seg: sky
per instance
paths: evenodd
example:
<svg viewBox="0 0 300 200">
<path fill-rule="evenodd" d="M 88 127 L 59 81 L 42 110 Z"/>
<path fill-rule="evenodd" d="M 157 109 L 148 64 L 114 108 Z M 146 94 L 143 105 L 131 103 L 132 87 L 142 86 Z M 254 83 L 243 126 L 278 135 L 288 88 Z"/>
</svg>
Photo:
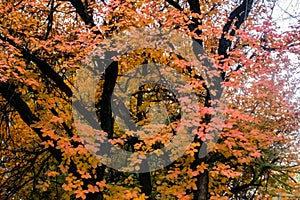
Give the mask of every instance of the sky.
<svg viewBox="0 0 300 200">
<path fill-rule="evenodd" d="M 288 25 L 292 25 L 300 22 L 298 22 L 300 19 L 300 0 L 277 0 L 275 3 L 274 11 L 273 11 L 272 15 L 276 22 L 279 27 L 284 30 L 288 29 Z"/>
<path fill-rule="evenodd" d="M 275 4 L 272 16 L 280 30 L 280 31 L 284 31 L 288 30 L 290 25 L 296 25 L 300 23 L 300 0 L 267 0 L 270 1 L 274 1 Z M 290 59 L 291 59 L 295 66 L 296 66 L 297 70 L 292 72 L 293 76 L 291 81 L 297 84 L 298 85 L 295 92 L 294 98 L 292 101 L 300 102 L 300 63 L 299 58 L 300 60 L 300 55 L 290 54 L 289 55 Z"/>
</svg>

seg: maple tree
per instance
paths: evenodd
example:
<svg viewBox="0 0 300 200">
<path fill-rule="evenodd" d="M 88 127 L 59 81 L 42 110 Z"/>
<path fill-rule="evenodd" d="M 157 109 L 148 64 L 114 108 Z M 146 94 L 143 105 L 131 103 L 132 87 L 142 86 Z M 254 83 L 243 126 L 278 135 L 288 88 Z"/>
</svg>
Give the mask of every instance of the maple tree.
<svg viewBox="0 0 300 200">
<path fill-rule="evenodd" d="M 290 54 L 299 56 L 299 24 L 284 32 L 278 32 L 269 14 L 272 10 L 272 2 L 245 0 L 240 1 L 202 0 L 175 1 L 171 0 L 143 1 L 119 0 L 115 1 L 43 0 L 38 1 L 20 0 L 0 1 L 0 101 L 0 199 L 219 199 L 268 199 L 282 195 L 291 198 L 288 194 L 298 194 L 300 189 L 296 176 L 299 172 L 298 139 L 299 125 L 299 105 L 294 95 L 299 79 L 292 74 L 297 72 L 297 64 L 291 61 Z M 167 145 L 180 126 L 184 104 L 191 106 L 195 124 L 198 128 L 193 133 L 193 140 L 182 155 L 163 168 L 137 173 L 117 169 L 101 163 L 88 146 L 104 135 L 117 146 L 129 152 L 151 152 Z M 96 111 L 76 99 L 74 95 L 75 91 L 93 87 L 90 66 L 84 63 L 93 51 L 114 36 L 133 28 L 174 30 L 191 38 L 198 46 L 182 40 L 174 47 L 138 48 L 120 55 L 115 55 L 98 81 L 95 96 L 82 95 L 82 99 L 95 102 Z M 192 103 L 176 94 L 163 84 L 147 83 L 139 86 L 137 79 L 143 77 L 143 72 L 137 71 L 132 75 L 128 72 L 143 64 L 153 68 L 152 63 L 166 65 L 174 69 L 171 73 L 181 73 L 194 91 L 197 101 Z M 201 46 L 213 60 L 214 68 L 206 77 L 180 55 L 168 50 L 182 45 L 196 54 L 200 49 L 192 49 Z M 120 113 L 113 113 L 111 101 L 114 90 L 122 82 L 130 82 L 134 90 L 127 103 L 120 101 L 118 106 Z M 133 137 L 133 133 L 122 128 L 115 115 L 122 116 L 122 106 L 127 106 L 132 120 L 122 123 L 145 127 L 149 132 L 159 130 L 159 134 L 154 134 L 147 138 L 147 133 L 139 130 L 142 138 Z M 214 91 L 210 90 L 206 82 L 209 76 L 219 77 L 223 90 L 222 99 L 213 101 Z M 92 111 L 96 113 L 98 123 L 103 131 L 95 131 L 84 123 L 76 124 L 73 112 L 81 113 L 86 121 L 93 122 Z M 138 171 L 141 167 L 152 169 L 143 158 L 130 160 L 132 168 Z M 78 76 L 78 70 L 87 69 L 85 76 Z M 125 162 L 120 155 L 116 160 L 116 165 Z M 188 88 L 181 88 L 181 94 L 188 93 Z M 86 131 L 86 137 L 79 133 L 81 128 Z M 174 145 L 180 147 L 181 141 L 175 140 Z M 188 130 L 192 126 L 187 119 Z M 98 58 L 99 62 L 108 58 Z M 90 137 L 89 145 L 85 139 Z"/>
</svg>

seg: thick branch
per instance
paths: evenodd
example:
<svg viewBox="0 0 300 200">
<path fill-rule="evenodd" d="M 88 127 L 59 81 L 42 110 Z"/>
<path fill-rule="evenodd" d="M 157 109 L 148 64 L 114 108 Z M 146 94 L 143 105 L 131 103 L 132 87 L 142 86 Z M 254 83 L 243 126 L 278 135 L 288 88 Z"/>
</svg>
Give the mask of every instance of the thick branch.
<svg viewBox="0 0 300 200">
<path fill-rule="evenodd" d="M 229 57 L 227 52 L 230 48 L 232 44 L 231 40 L 226 38 L 226 37 L 229 32 L 230 36 L 234 36 L 237 29 L 238 30 L 242 24 L 247 18 L 253 6 L 253 4 L 254 0 L 244 0 L 242 4 L 232 11 L 227 22 L 224 26 L 222 35 L 219 41 L 218 54 L 224 57 L 225 58 Z M 233 28 L 232 26 L 234 21 L 235 21 L 234 26 Z M 231 30 L 229 29 L 232 28 Z"/>
<path fill-rule="evenodd" d="M 180 6 L 178 2 L 171 0 L 166 0 L 167 2 L 175 8 L 181 11 L 183 11 L 182 7 Z"/>
<path fill-rule="evenodd" d="M 26 60 L 34 62 L 41 71 L 41 72 L 52 80 L 56 85 L 62 91 L 69 97 L 73 96 L 72 95 L 72 91 L 70 87 L 66 85 L 66 84 L 61 76 L 59 76 L 56 72 L 47 62 L 40 58 L 32 52 L 26 48 L 21 46 L 16 43 L 11 39 L 2 35 L 0 35 L 0 39 L 5 42 L 7 42 L 14 47 L 20 51 L 23 56 Z"/>
<path fill-rule="evenodd" d="M 88 11 L 88 8 L 86 4 L 85 6 L 81 0 L 70 0 L 71 3 L 76 10 L 76 11 L 84 22 L 85 24 L 91 26 L 89 27 L 94 27 L 95 25 L 92 14 Z"/>
<path fill-rule="evenodd" d="M 112 112 L 111 101 L 113 91 L 115 86 L 118 73 L 118 62 L 114 61 L 113 61 L 111 65 L 105 70 L 104 81 L 103 87 L 103 91 L 99 106 L 100 110 L 100 116 L 101 126 L 102 130 L 103 130 L 108 133 L 108 138 L 111 139 L 113 135 L 113 126 L 114 120 L 112 116 Z"/>
<path fill-rule="evenodd" d="M 189 24 L 189 29 L 191 32 L 195 32 L 197 36 L 199 36 L 203 33 L 202 32 L 199 28 L 199 27 L 202 23 L 202 19 L 200 19 L 197 17 L 192 17 L 192 22 L 193 23 Z M 200 4 L 198 0 L 188 0 L 189 5 L 192 12 L 193 13 L 197 13 L 200 17 L 201 12 L 200 8 Z M 200 44 L 201 45 L 203 45 L 203 41 L 199 39 L 194 38 L 194 40 Z"/>
<path fill-rule="evenodd" d="M 42 133 L 41 128 L 31 127 L 36 123 L 40 121 L 38 117 L 33 114 L 28 106 L 23 100 L 19 94 L 15 92 L 15 88 L 14 86 L 7 83 L 0 82 L 0 92 L 4 98 L 8 101 L 8 103 L 16 109 L 22 119 L 31 129 L 37 133 L 39 137 L 42 141 L 47 141 L 52 139 L 48 136 L 43 136 L 43 131 Z M 61 152 L 53 147 L 49 147 L 49 149 L 51 153 L 59 163 L 60 161 L 61 163 L 62 159 Z"/>
<path fill-rule="evenodd" d="M 28 106 L 23 100 L 21 97 L 21 95 L 16 92 L 15 93 L 15 88 L 12 84 L 0 82 L 0 94 L 7 100 L 9 104 L 15 108 L 24 122 L 36 133 L 42 141 L 47 141 L 51 140 L 54 144 L 54 147 L 49 146 L 51 147 L 48 148 L 51 154 L 58 162 L 62 162 L 63 158 L 62 153 L 60 150 L 55 148 L 57 145 L 57 141 L 52 139 L 48 136 L 43 136 L 43 132 L 40 130 L 43 128 L 39 128 L 32 126 L 35 124 L 41 121 L 38 117 L 34 115 Z M 91 183 L 91 182 L 95 184 L 97 180 L 98 181 L 103 178 L 103 176 L 104 168 L 101 166 L 96 169 L 97 171 L 98 180 L 92 179 L 84 179 L 84 186 L 87 187 L 87 185 Z M 72 162 L 70 164 L 69 172 L 76 176 L 79 180 L 81 178 L 81 174 L 78 173 L 76 165 Z M 96 193 L 98 194 L 89 194 L 89 199 L 94 200 L 103 198 L 101 193 Z M 75 145 L 79 145 L 77 144 L 72 144 Z"/>
</svg>

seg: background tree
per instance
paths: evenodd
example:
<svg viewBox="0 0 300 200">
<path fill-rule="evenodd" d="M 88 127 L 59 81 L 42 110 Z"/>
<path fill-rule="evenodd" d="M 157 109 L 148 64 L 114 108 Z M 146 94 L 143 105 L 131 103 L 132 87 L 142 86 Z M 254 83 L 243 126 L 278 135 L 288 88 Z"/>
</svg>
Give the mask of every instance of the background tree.
<svg viewBox="0 0 300 200">
<path fill-rule="evenodd" d="M 299 104 L 291 99 L 298 82 L 290 82 L 297 69 L 289 57 L 290 53 L 299 54 L 299 24 L 284 32 L 278 33 L 269 14 L 273 4 L 269 2 L 248 0 L 238 1 L 196 1 L 192 0 L 182 1 L 164 0 L 152 1 L 107 1 L 51 0 L 29 1 L 25 0 L 15 1 L 0 2 L 0 59 L 0 126 L 1 133 L 0 152 L 0 199 L 176 199 L 267 199 L 284 193 L 299 194 L 299 183 L 295 178 L 299 171 L 298 146 Z M 158 138 L 154 146 L 144 141 L 135 141 L 129 134 L 120 130 L 114 120 L 109 101 L 114 88 L 122 74 L 144 62 L 165 63 L 187 75 L 191 83 L 198 83 L 197 92 L 202 117 L 193 143 L 182 157 L 163 169 L 146 173 L 124 173 L 110 168 L 100 163 L 85 147 L 75 128 L 72 116 L 72 97 L 76 75 L 76 70 L 83 67 L 82 62 L 91 51 L 104 40 L 131 27 L 152 27 L 178 30 L 190 36 L 208 52 L 209 56 L 215 59 L 215 66 L 223 79 L 225 107 L 214 109 L 210 100 L 213 91 L 209 91 L 203 81 L 203 77 L 192 68 L 181 57 L 163 50 L 144 49 L 122 55 L 107 68 L 99 85 L 97 96 L 97 114 L 102 128 L 110 139 L 123 139 L 117 145 L 129 151 L 139 151 L 142 146 L 150 151 L 163 145 L 162 138 Z M 133 120 L 136 124 L 146 125 L 151 115 L 148 108 L 163 102 L 166 106 L 170 121 L 166 122 L 165 137 L 169 138 L 181 116 L 176 111 L 179 106 L 177 101 L 172 99 L 171 92 L 158 85 L 150 84 L 136 88 L 136 92 L 131 99 L 130 109 Z M 209 129 L 222 130 L 216 146 L 207 142 Z M 211 114 L 217 111 L 222 114 L 224 121 L 219 120 L 211 121 Z M 78 111 L 88 109 L 79 102 L 75 102 Z M 198 157 L 200 148 L 210 152 Z M 88 86 L 89 80 L 88 75 L 85 80 Z"/>
</svg>

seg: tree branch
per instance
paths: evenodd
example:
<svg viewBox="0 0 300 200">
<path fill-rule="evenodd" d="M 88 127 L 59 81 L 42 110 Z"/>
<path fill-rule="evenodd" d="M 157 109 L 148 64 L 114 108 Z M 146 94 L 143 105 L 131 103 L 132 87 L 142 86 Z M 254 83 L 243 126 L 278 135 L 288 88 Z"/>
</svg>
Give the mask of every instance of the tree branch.
<svg viewBox="0 0 300 200">
<path fill-rule="evenodd" d="M 11 39 L 2 35 L 0 35 L 0 39 L 5 42 L 7 42 L 14 47 L 20 51 L 23 56 L 26 60 L 34 62 L 41 71 L 44 74 L 52 80 L 56 85 L 62 91 L 69 97 L 73 96 L 72 95 L 72 91 L 70 87 L 66 85 L 66 84 L 61 76 L 59 76 L 53 68 L 45 61 L 39 58 L 37 55 L 26 48 L 21 46 L 16 43 Z"/>
<path fill-rule="evenodd" d="M 218 49 L 218 54 L 224 58 L 225 58 L 229 57 L 227 52 L 230 48 L 232 44 L 232 41 L 226 38 L 226 36 L 229 32 L 230 36 L 234 36 L 237 29 L 238 30 L 242 24 L 247 18 L 253 6 L 254 0 L 244 0 L 242 4 L 232 11 L 226 24 L 224 25 L 221 38 L 220 37 Z M 234 21 L 235 21 L 234 26 L 230 31 L 230 27 L 231 28 Z"/>
<path fill-rule="evenodd" d="M 253 6 L 254 0 L 244 0 L 242 4 L 232 11 L 226 24 L 224 25 L 221 38 L 220 37 L 218 48 L 218 54 L 224 58 L 228 58 L 228 53 L 227 53 L 230 49 L 232 42 L 231 40 L 226 38 L 228 32 L 230 36 L 234 36 L 237 29 L 238 30 L 242 24 L 247 18 Z M 224 81 L 226 77 L 226 72 L 222 72 L 222 77 Z M 230 31 L 230 27 L 231 28 L 234 21 L 235 21 L 234 26 Z"/>
<path fill-rule="evenodd" d="M 41 128 L 32 127 L 34 124 L 40 121 L 40 119 L 32 113 L 30 109 L 26 103 L 25 103 L 21 97 L 21 95 L 15 92 L 15 88 L 12 84 L 0 82 L 0 92 L 10 105 L 14 107 L 18 112 L 23 121 L 34 131 L 38 134 L 39 138 L 43 141 L 47 141 L 50 140 L 56 143 L 56 141 L 54 141 L 48 136 L 43 136 L 43 131 L 42 133 Z M 51 153 L 59 163 L 62 161 L 62 157 L 61 152 L 53 147 L 49 147 L 49 149 Z"/>
<path fill-rule="evenodd" d="M 84 4 L 81 0 L 70 0 L 71 3 L 76 10 L 76 11 L 84 22 L 85 24 L 90 26 L 91 27 L 95 27 L 95 25 L 92 14 L 88 12 L 88 6 Z"/>
<path fill-rule="evenodd" d="M 172 0 L 166 0 L 167 2 L 175 8 L 181 11 L 183 11 L 183 9 L 179 4 L 179 3 Z"/>
<path fill-rule="evenodd" d="M 50 146 L 48 148 L 51 154 L 59 163 L 63 161 L 63 157 L 62 152 L 58 149 L 54 148 L 57 146 L 57 141 L 52 139 L 48 136 L 43 136 L 42 128 L 38 128 L 33 126 L 35 124 L 41 121 L 38 117 L 33 114 L 27 104 L 22 100 L 21 95 L 16 92 L 15 93 L 15 88 L 12 84 L 0 82 L 0 94 L 7 100 L 9 104 L 15 108 L 24 122 L 36 133 L 42 141 L 52 141 L 54 145 L 54 147 Z M 104 167 L 102 166 L 98 166 L 96 170 L 97 172 L 97 178 L 99 179 L 85 179 L 83 180 L 85 188 L 86 186 L 91 183 L 95 184 L 97 180 L 98 181 L 101 181 L 103 178 Z M 79 179 L 81 179 L 81 174 L 78 173 L 76 164 L 72 161 L 71 160 L 69 171 L 71 173 Z M 102 193 L 98 193 L 96 194 L 91 193 L 89 194 L 88 195 L 89 199 L 94 200 L 99 199 L 103 199 Z M 79 145 L 77 144 L 76 144 L 72 142 L 72 145 Z"/>
</svg>

